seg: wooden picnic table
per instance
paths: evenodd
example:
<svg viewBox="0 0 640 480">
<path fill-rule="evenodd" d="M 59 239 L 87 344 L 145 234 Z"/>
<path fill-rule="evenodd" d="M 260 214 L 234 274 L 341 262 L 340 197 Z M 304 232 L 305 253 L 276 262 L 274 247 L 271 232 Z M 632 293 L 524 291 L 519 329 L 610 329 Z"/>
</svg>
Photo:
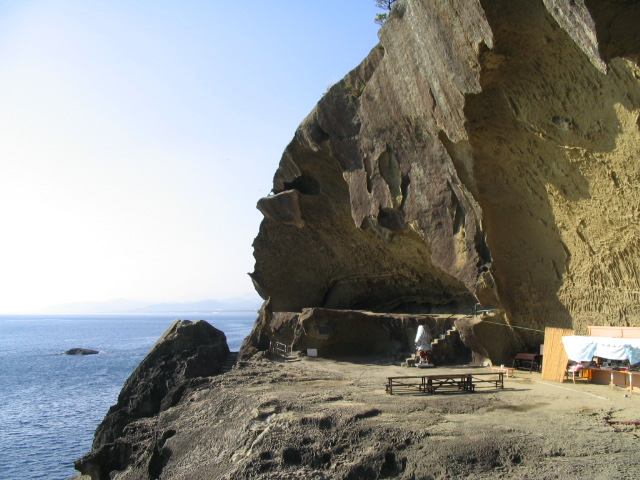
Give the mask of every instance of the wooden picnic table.
<svg viewBox="0 0 640 480">
<path fill-rule="evenodd" d="M 540 360 L 539 355 L 531 353 L 517 353 L 513 361 L 512 368 L 522 370 L 527 370 L 530 372 L 534 371 L 539 371 L 541 363 Z"/>
<path fill-rule="evenodd" d="M 439 390 L 474 392 L 477 384 L 489 383 L 496 386 L 494 387 L 504 389 L 504 372 L 480 372 L 476 373 L 466 372 L 461 373 L 439 374 L 432 374 L 417 376 L 406 376 L 388 377 L 385 389 L 386 393 L 393 394 L 393 389 L 412 389 L 417 388 L 418 392 L 431 394 L 435 394 Z"/>
</svg>

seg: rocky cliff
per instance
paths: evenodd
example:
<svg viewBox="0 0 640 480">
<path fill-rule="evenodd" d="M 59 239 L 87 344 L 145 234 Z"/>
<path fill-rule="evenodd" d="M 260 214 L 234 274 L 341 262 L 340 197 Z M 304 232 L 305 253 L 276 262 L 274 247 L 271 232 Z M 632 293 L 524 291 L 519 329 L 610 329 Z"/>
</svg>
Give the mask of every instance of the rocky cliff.
<svg viewBox="0 0 640 480">
<path fill-rule="evenodd" d="M 380 312 L 466 312 L 476 302 L 502 309 L 509 324 L 539 329 L 545 326 L 571 326 L 582 332 L 588 324 L 640 325 L 640 28 L 640 2 L 625 0 L 399 0 L 380 34 L 380 42 L 362 63 L 328 91 L 298 129 L 284 153 L 273 181 L 273 194 L 258 201 L 264 218 L 254 243 L 255 271 L 251 274 L 257 289 L 275 312 L 298 312 L 307 307 L 370 310 Z M 535 345 L 541 339 L 513 332 L 513 336 Z"/>
<path fill-rule="evenodd" d="M 185 478 L 325 479 L 432 478 L 540 478 L 637 478 L 637 435 L 612 428 L 614 411 L 635 412 L 614 390 L 575 398 L 527 378 L 509 380 L 516 387 L 495 395 L 434 399 L 385 395 L 382 385 L 389 375 L 405 373 L 399 367 L 353 364 L 312 358 L 280 363 L 263 361 L 257 353 L 275 339 L 303 348 L 319 343 L 335 354 L 352 353 L 351 342 L 373 353 L 410 348 L 408 331 L 425 324 L 435 336 L 455 332 L 473 351 L 483 357 L 507 359 L 511 346 L 539 343 L 540 337 L 500 325 L 538 329 L 546 325 L 571 326 L 582 332 L 588 324 L 640 325 L 640 2 L 629 0 L 398 0 L 369 57 L 327 92 L 299 128 L 285 151 L 273 181 L 273 194 L 258 201 L 264 218 L 254 244 L 256 289 L 267 300 L 243 349 L 244 359 L 231 371 L 219 376 L 228 351 L 222 333 L 203 323 L 180 322 L 173 326 L 128 380 L 118 400 L 96 432 L 93 450 L 75 465 L 94 479 Z M 495 307 L 490 322 L 464 317 L 477 302 Z M 606 394 L 615 407 L 602 411 Z M 366 330 L 367 344 L 352 335 Z"/>
<path fill-rule="evenodd" d="M 208 377 L 221 373 L 229 352 L 224 333 L 204 321 L 177 320 L 166 330 L 146 357 L 126 381 L 118 397 L 117 403 L 111 407 L 95 433 L 91 452 L 75 462 L 76 469 L 95 480 L 109 480 L 111 472 L 123 470 L 133 478 L 158 478 L 171 453 L 163 449 L 166 442 L 176 431 L 158 425 L 158 415 L 179 403 L 183 398 L 200 389 L 208 382 Z"/>
</svg>

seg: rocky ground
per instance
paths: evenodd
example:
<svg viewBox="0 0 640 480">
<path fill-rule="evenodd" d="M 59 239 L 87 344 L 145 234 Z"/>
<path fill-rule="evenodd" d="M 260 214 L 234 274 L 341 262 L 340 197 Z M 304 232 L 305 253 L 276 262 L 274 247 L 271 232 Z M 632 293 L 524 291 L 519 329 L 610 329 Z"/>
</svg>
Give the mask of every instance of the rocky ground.
<svg viewBox="0 0 640 480">
<path fill-rule="evenodd" d="M 323 359 L 301 359 L 289 362 L 254 361 L 241 363 L 230 371 L 202 382 L 176 405 L 151 418 L 134 421 L 128 428 L 131 434 L 153 437 L 152 447 L 139 450 L 126 470 L 112 474 L 115 479 L 163 478 L 180 479 L 357 479 L 534 478 L 538 479 L 637 478 L 640 473 L 640 459 L 637 455 L 639 430 L 616 421 L 640 418 L 640 395 L 628 395 L 622 390 L 593 385 L 553 384 L 541 381 L 538 374 L 521 373 L 507 380 L 503 391 L 481 390 L 473 394 L 425 395 L 387 395 L 383 388 L 388 375 L 406 375 L 417 371 L 359 360 L 337 362 Z"/>
</svg>

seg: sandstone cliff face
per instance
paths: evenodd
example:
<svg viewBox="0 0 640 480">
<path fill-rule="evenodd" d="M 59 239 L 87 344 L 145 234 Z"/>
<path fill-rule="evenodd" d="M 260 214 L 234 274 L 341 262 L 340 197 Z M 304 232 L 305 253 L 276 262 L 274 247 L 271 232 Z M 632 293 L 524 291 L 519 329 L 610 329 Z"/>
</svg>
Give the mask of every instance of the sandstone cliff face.
<svg viewBox="0 0 640 480">
<path fill-rule="evenodd" d="M 285 151 L 273 181 L 273 195 L 260 200 L 258 207 L 266 215 L 254 244 L 256 288 L 275 311 L 299 311 L 306 307 L 372 310 L 382 312 L 466 312 L 475 301 L 503 309 L 510 324 L 538 328 L 545 325 L 570 326 L 583 331 L 588 324 L 640 325 L 640 67 L 640 5 L 634 1 L 544 0 L 400 0 L 380 35 L 380 43 L 360 65 L 329 90 L 302 124 Z M 520 339 L 534 344 L 540 340 L 527 335 Z"/>
</svg>

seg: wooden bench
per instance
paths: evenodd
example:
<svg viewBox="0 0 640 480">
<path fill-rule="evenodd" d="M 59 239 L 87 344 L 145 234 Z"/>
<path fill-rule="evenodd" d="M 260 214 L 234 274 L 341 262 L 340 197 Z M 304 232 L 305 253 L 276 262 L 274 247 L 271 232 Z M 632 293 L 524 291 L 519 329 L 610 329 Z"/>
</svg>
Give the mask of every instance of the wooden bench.
<svg viewBox="0 0 640 480">
<path fill-rule="evenodd" d="M 518 353 L 515 357 L 513 363 L 513 369 L 526 370 L 530 372 L 534 370 L 539 371 L 540 364 L 539 363 L 537 354 L 529 353 Z"/>
<path fill-rule="evenodd" d="M 471 392 L 474 390 L 474 386 L 469 375 L 465 373 L 463 374 L 452 374 L 430 375 L 425 376 L 425 385 L 423 391 L 426 393 L 435 394 L 437 390 L 467 391 Z"/>
<path fill-rule="evenodd" d="M 394 390 L 413 390 L 417 388 L 418 392 L 432 394 L 437 392 L 446 390 L 453 391 L 474 392 L 477 384 L 490 384 L 495 386 L 495 388 L 504 388 L 504 372 L 483 372 L 475 373 L 463 372 L 465 373 L 445 374 L 434 374 L 419 376 L 410 376 L 388 377 L 385 389 L 386 393 L 393 394 Z"/>
<path fill-rule="evenodd" d="M 504 379 L 505 371 L 498 371 L 496 372 L 482 372 L 474 373 L 470 374 L 472 383 L 475 385 L 480 384 L 489 384 L 494 385 L 496 389 L 504 389 Z"/>
<path fill-rule="evenodd" d="M 386 393 L 393 394 L 393 388 L 404 390 L 405 389 L 413 389 L 417 388 L 419 391 L 424 392 L 426 383 L 425 376 L 401 376 L 399 377 L 388 377 L 387 382 L 385 389 Z"/>
</svg>

